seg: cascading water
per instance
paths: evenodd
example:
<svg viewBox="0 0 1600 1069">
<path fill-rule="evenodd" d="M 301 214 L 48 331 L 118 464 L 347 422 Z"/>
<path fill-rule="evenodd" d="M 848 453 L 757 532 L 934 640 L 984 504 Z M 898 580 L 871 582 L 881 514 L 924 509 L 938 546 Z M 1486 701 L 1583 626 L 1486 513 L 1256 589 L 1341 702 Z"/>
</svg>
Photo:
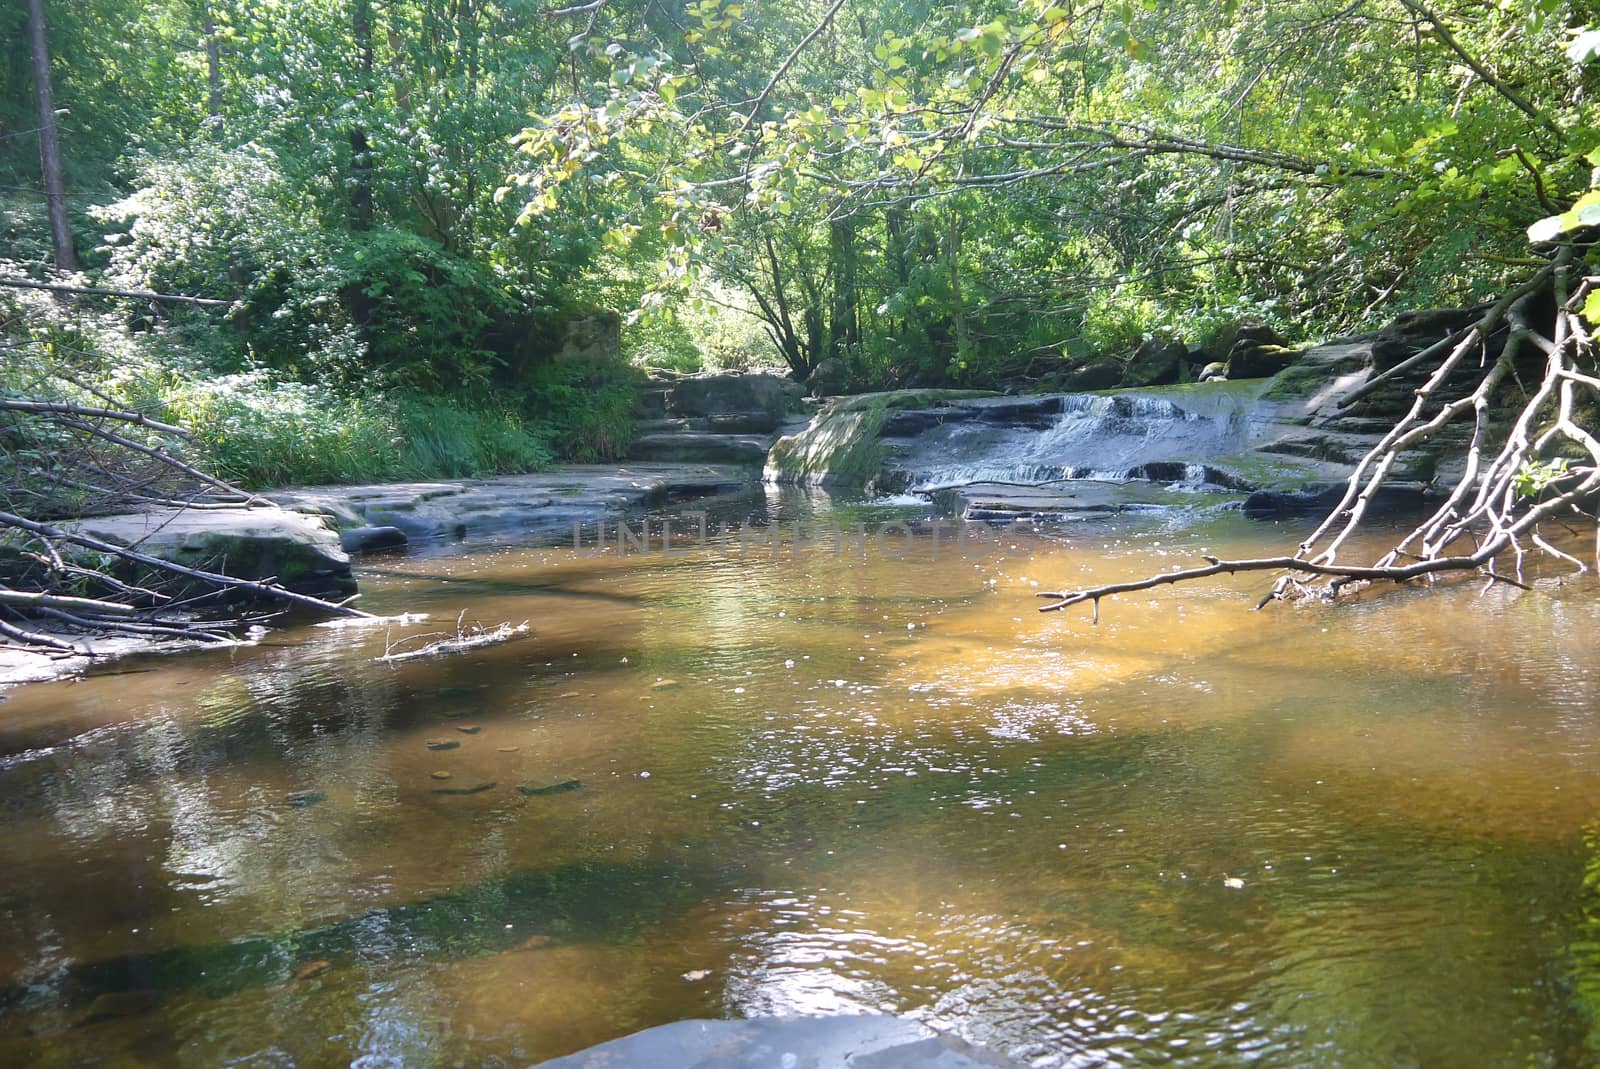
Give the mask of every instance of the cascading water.
<svg viewBox="0 0 1600 1069">
<path fill-rule="evenodd" d="M 892 465 L 909 474 L 913 493 L 981 483 L 1042 484 L 1064 480 L 1147 481 L 1203 488 L 1239 488 L 1233 477 L 1203 462 L 1246 448 L 1252 434 L 1251 395 L 1212 393 L 1203 397 L 1182 397 L 1183 405 L 1167 397 L 1146 395 L 1064 395 L 1055 399 L 1059 411 L 1041 427 L 1039 416 L 1021 422 L 999 404 L 965 403 L 941 422 L 914 428 L 911 434 L 884 438 L 893 453 Z"/>
</svg>

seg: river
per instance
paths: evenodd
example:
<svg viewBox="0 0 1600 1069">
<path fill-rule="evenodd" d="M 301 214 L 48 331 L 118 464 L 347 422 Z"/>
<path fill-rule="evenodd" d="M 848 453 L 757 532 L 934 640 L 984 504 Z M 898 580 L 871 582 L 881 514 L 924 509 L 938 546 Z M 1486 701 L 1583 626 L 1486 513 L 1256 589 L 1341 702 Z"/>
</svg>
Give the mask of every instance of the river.
<svg viewBox="0 0 1600 1069">
<path fill-rule="evenodd" d="M 1192 565 L 1199 553 L 1278 553 L 1303 531 L 1222 511 L 1129 513 L 1016 532 L 929 526 L 922 511 L 775 497 L 750 508 L 825 532 L 799 546 L 711 533 L 662 548 L 482 547 L 366 560 L 359 571 L 370 611 L 432 613 L 425 630 L 529 620 L 531 637 L 469 654 L 391 666 L 373 660 L 402 632 L 299 626 L 239 650 L 118 662 L 85 680 L 27 687 L 0 704 L 0 1063 L 16 1065 L 525 1065 L 677 1018 L 870 1011 L 907 1014 L 1038 1066 L 1567 1066 L 1592 1062 L 1584 992 L 1599 990 L 1584 881 L 1600 799 L 1600 598 L 1593 580 L 1368 592 L 1337 605 L 1252 606 L 1269 581 L 1250 575 L 1110 599 L 1100 612 L 1036 613 L 1038 590 Z"/>
</svg>

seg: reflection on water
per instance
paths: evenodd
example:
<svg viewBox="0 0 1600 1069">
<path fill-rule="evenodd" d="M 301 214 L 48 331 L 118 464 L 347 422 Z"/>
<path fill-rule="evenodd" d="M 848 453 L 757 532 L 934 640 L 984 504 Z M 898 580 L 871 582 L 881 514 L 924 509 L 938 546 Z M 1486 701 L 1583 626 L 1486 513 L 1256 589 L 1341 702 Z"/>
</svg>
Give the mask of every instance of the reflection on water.
<svg viewBox="0 0 1600 1069">
<path fill-rule="evenodd" d="M 451 659 L 384 667 L 371 660 L 394 635 L 307 627 L 251 649 L 121 664 L 85 681 L 26 689 L 0 707 L 0 910 L 0 1063 L 40 1065 L 525 1064 L 654 1024 L 691 1016 L 876 1011 L 910 1014 L 1041 1065 L 1583 1065 L 1596 976 L 1584 835 L 1600 811 L 1596 584 L 1394 593 L 1335 607 L 1249 608 L 1261 584 L 1247 576 L 1106 602 L 1098 627 L 1079 614 L 1037 615 L 1036 590 L 1175 566 L 1203 551 L 1250 555 L 1295 535 L 1225 514 L 1196 522 L 1151 515 L 1069 525 L 1039 537 L 1007 535 L 982 554 L 935 545 L 927 524 L 894 556 L 820 542 L 776 555 L 713 543 L 664 557 L 557 547 L 385 560 L 365 580 L 375 607 L 485 622 L 532 620 L 533 638 Z M 846 526 L 906 518 L 904 511 L 869 507 L 832 513 Z M 817 504 L 782 500 L 768 519 L 817 518 Z"/>
</svg>

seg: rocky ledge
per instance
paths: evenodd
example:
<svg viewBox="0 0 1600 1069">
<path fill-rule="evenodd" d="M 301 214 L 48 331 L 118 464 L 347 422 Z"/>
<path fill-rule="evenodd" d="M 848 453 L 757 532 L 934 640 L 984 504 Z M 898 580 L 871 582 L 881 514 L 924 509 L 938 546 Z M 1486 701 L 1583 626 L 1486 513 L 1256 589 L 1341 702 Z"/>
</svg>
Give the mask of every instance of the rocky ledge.
<svg viewBox="0 0 1600 1069">
<path fill-rule="evenodd" d="M 356 553 L 396 548 L 417 542 L 475 540 L 488 537 L 534 539 L 570 537 L 574 524 L 589 525 L 634 510 L 747 489 L 756 481 L 751 469 L 728 465 L 680 463 L 629 463 L 621 465 L 565 465 L 543 473 L 482 479 L 306 488 L 277 492 L 272 497 L 284 506 L 322 517 L 339 531 L 347 549 Z"/>
<path fill-rule="evenodd" d="M 165 509 L 84 519 L 68 525 L 93 537 L 187 567 L 253 580 L 275 579 L 294 592 L 337 601 L 358 592 L 350 555 L 449 541 L 487 539 L 556 540 L 570 537 L 574 524 L 590 525 L 635 511 L 685 500 L 747 490 L 756 483 L 756 471 L 750 468 L 699 464 L 638 463 L 619 466 L 571 465 L 536 474 L 496 478 L 297 489 L 270 494 L 273 504 L 254 507 Z M 84 638 L 66 634 L 86 655 L 47 659 L 35 653 L 0 650 L 0 687 L 72 675 L 98 659 L 146 651 L 156 643 L 126 638 Z M 184 643 L 162 642 L 163 648 L 187 648 Z"/>
<path fill-rule="evenodd" d="M 1332 508 L 1355 466 L 1410 405 L 1422 371 L 1387 380 L 1376 390 L 1357 392 L 1377 374 L 1457 327 L 1472 310 L 1405 315 L 1384 330 L 1292 352 L 1274 345 L 1274 361 L 1230 360 L 1227 380 L 1214 373 L 1210 381 L 1081 392 L 1002 396 L 943 391 L 902 391 L 833 399 L 803 430 L 780 438 L 769 452 L 765 481 L 928 496 L 957 515 L 989 521 L 1209 504 L 1238 507 L 1256 515 Z M 1378 505 L 1413 507 L 1425 502 L 1437 483 L 1448 483 L 1463 444 L 1460 434 L 1450 431 L 1402 455 Z M 1233 342 L 1233 357 L 1252 357 L 1267 342 Z"/>
<path fill-rule="evenodd" d="M 317 517 L 273 505 L 245 508 L 161 508 L 139 513 L 84 519 L 71 525 L 82 533 L 116 545 L 138 549 L 145 554 L 189 568 L 212 571 L 248 580 L 273 579 L 291 591 L 329 600 L 339 600 L 357 592 L 349 558 L 336 533 Z"/>
</svg>

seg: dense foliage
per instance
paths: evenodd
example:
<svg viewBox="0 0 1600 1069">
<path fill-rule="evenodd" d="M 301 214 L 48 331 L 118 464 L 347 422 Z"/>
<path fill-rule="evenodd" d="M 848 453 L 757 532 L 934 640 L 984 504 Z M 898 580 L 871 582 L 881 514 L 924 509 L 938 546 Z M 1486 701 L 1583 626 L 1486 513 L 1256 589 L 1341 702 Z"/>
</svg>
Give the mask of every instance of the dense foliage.
<svg viewBox="0 0 1600 1069">
<path fill-rule="evenodd" d="M 1576 0 L 1215 0 L 846 4 L 844 0 L 602 0 L 549 11 L 503 0 L 86 0 L 45 3 L 75 254 L 94 283 L 224 298 L 231 309 L 139 308 L 86 337 L 105 359 L 156 362 L 169 405 L 229 436 L 208 438 L 248 478 L 342 477 L 346 469 L 297 459 L 317 414 L 368 470 L 507 471 L 559 454 L 612 457 L 629 437 L 629 378 L 619 367 L 540 368 L 561 321 L 595 307 L 633 312 L 623 349 L 635 362 L 679 368 L 785 363 L 804 377 L 826 361 L 830 386 L 1041 384 L 1093 354 L 1124 356 L 1144 337 L 1167 331 L 1197 344 L 1218 324 L 1247 313 L 1300 336 L 1367 326 L 1404 308 L 1482 300 L 1528 271 L 1528 226 L 1575 206 L 1600 143 L 1590 10 Z M 30 57 L 18 46 L 0 67 L 0 200 L 12 274 L 44 275 L 51 251 L 41 203 Z M 23 5 L 0 12 L 5 40 L 26 41 Z M 452 424 L 471 448 L 422 441 Z M 294 426 L 295 441 L 251 440 Z"/>
<path fill-rule="evenodd" d="M 677 255 L 659 295 L 697 291 L 708 277 L 738 286 L 791 365 L 802 371 L 838 355 L 866 380 L 975 381 L 1040 370 L 1054 357 L 1128 348 L 1162 327 L 1199 339 L 1216 320 L 1249 312 L 1298 333 L 1360 327 L 1407 307 L 1478 301 L 1527 269 L 1527 227 L 1584 192 L 1597 143 L 1589 10 L 1555 0 L 1427 5 L 1413 0 L 1051 3 L 939 6 L 758 5 L 705 0 L 668 25 L 610 3 L 596 10 L 578 47 L 613 57 L 612 82 L 543 117 L 523 134 L 524 168 L 512 181 L 529 223 L 561 211 L 572 189 L 621 188 L 658 208 Z M 611 236 L 622 243 L 640 232 L 636 224 Z"/>
</svg>

